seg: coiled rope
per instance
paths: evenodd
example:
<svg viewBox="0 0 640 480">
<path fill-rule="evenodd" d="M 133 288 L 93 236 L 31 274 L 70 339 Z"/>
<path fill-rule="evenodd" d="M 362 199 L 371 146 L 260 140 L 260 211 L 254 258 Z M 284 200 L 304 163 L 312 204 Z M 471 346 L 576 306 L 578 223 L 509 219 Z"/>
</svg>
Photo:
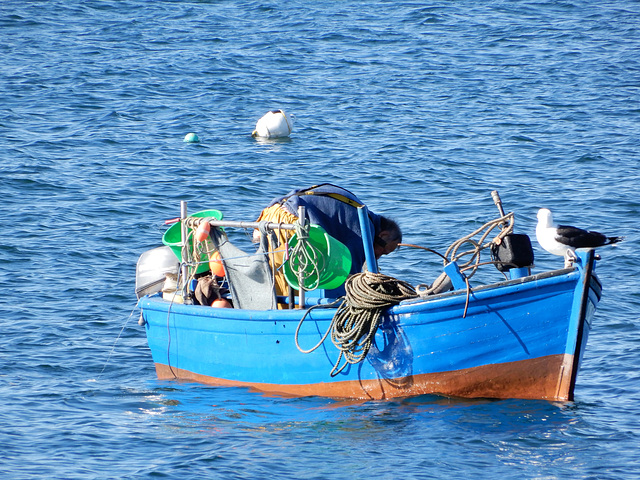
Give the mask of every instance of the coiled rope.
<svg viewBox="0 0 640 480">
<path fill-rule="evenodd" d="M 480 262 L 481 256 L 481 251 L 489 247 L 494 244 L 499 244 L 503 241 L 504 237 L 512 233 L 514 228 L 514 214 L 512 212 L 486 223 L 469 234 L 455 241 L 449 246 L 444 255 L 434 252 L 443 258 L 444 265 L 454 262 L 458 262 L 461 271 L 465 272 L 468 292 L 470 288 L 467 280 L 473 276 L 481 265 L 488 264 L 495 264 L 495 262 Z M 447 281 L 447 277 L 444 272 L 436 279 L 432 285 L 420 284 L 416 286 L 417 291 L 421 297 L 440 292 Z M 496 227 L 500 227 L 500 231 L 492 240 L 487 242 L 486 239 Z M 466 262 L 460 263 L 461 258 L 471 256 Z M 464 245 L 471 245 L 472 248 L 465 250 L 461 250 Z M 481 234 L 479 240 L 474 240 L 474 237 Z"/>
<path fill-rule="evenodd" d="M 345 283 L 346 294 L 339 306 L 326 333 L 316 346 L 308 350 L 303 350 L 300 346 L 298 340 L 299 330 L 306 316 L 301 319 L 296 330 L 295 339 L 296 345 L 301 352 L 310 353 L 319 347 L 330 334 L 332 342 L 340 351 L 337 361 L 330 373 L 332 377 L 338 375 L 347 365 L 358 363 L 364 359 L 368 353 L 381 320 L 384 311 L 391 306 L 395 305 L 406 299 L 417 297 L 415 289 L 408 283 L 386 275 L 368 272 L 351 275 Z"/>
<path fill-rule="evenodd" d="M 469 279 L 477 270 L 480 265 L 480 252 L 495 243 L 500 244 L 504 237 L 513 232 L 514 224 L 514 213 L 508 213 L 485 224 L 471 233 L 459 239 L 450 246 L 445 253 L 445 258 L 449 258 L 452 261 L 457 261 L 468 254 L 472 256 L 467 262 L 460 265 L 461 270 L 472 270 L 466 275 Z M 496 227 L 500 227 L 500 232 L 490 241 L 485 243 L 486 239 L 489 235 Z M 472 249 L 460 252 L 459 251 L 462 246 L 467 243 L 473 245 Z M 472 238 L 484 231 L 479 240 L 476 241 Z"/>
<path fill-rule="evenodd" d="M 303 222 L 296 223 L 295 233 L 297 241 L 295 245 L 288 250 L 288 258 L 289 266 L 298 280 L 298 288 L 306 290 L 313 290 L 318 288 L 321 276 L 321 272 L 324 270 L 327 260 L 324 253 L 309 241 L 309 233 L 310 229 L 308 219 Z"/>
</svg>

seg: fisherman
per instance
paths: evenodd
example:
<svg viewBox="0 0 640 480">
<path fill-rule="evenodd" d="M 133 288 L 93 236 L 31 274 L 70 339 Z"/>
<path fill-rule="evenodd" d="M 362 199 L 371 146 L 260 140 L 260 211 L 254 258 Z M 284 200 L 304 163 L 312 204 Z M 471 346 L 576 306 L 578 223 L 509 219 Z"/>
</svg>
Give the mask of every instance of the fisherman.
<svg viewBox="0 0 640 480">
<path fill-rule="evenodd" d="M 279 223 L 295 223 L 298 219 L 297 214 L 299 205 L 305 207 L 309 223 L 321 226 L 329 235 L 344 244 L 350 251 L 352 258 L 351 274 L 361 272 L 366 266 L 366 260 L 357 208 L 364 205 L 354 194 L 343 188 L 327 183 L 304 189 L 293 190 L 282 197 L 275 198 L 261 213 L 258 220 Z M 376 259 L 395 250 L 402 239 L 402 233 L 397 222 L 369 211 L 370 229 L 373 235 L 373 248 Z M 284 251 L 272 255 L 272 266 L 276 268 L 276 293 L 283 296 L 287 290 L 287 284 L 280 268 L 284 260 Z M 271 246 L 272 250 L 277 250 L 279 245 L 286 245 L 293 232 L 288 230 L 277 230 L 278 246 Z"/>
</svg>

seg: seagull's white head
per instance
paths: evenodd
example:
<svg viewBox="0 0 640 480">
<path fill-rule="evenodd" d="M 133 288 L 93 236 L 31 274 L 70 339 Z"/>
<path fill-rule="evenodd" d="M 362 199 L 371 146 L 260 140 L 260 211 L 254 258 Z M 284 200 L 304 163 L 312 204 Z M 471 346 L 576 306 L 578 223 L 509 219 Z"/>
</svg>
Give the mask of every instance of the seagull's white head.
<svg viewBox="0 0 640 480">
<path fill-rule="evenodd" d="M 553 226 L 553 219 L 552 214 L 550 210 L 545 208 L 543 208 L 538 211 L 537 217 L 539 222 L 539 225 L 545 227 L 549 227 Z"/>
</svg>

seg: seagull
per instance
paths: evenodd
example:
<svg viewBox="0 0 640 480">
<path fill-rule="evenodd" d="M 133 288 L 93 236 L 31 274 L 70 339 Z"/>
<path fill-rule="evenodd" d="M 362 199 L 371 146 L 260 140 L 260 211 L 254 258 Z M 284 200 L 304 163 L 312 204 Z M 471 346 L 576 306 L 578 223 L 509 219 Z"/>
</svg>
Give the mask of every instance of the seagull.
<svg viewBox="0 0 640 480">
<path fill-rule="evenodd" d="M 569 263 L 570 256 L 576 258 L 574 253 L 576 248 L 596 248 L 604 245 L 615 244 L 623 240 L 625 237 L 613 236 L 607 236 L 601 233 L 593 231 L 589 231 L 572 226 L 560 225 L 556 225 L 553 221 L 552 213 L 549 209 L 543 208 L 539 210 L 537 215 L 538 223 L 536 227 L 536 236 L 539 243 L 543 249 L 552 254 L 565 257 Z"/>
</svg>

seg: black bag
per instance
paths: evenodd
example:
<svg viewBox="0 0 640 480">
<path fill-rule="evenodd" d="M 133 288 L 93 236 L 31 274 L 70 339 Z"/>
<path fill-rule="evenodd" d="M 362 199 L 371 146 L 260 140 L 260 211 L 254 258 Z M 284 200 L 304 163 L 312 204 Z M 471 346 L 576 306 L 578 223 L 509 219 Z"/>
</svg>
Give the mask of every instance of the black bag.
<svg viewBox="0 0 640 480">
<path fill-rule="evenodd" d="M 496 267 L 500 272 L 504 272 L 514 268 L 532 267 L 534 262 L 534 253 L 529 236 L 525 234 L 510 234 L 505 236 L 500 244 L 492 244 L 491 249 L 492 258 L 496 263 Z"/>
</svg>

